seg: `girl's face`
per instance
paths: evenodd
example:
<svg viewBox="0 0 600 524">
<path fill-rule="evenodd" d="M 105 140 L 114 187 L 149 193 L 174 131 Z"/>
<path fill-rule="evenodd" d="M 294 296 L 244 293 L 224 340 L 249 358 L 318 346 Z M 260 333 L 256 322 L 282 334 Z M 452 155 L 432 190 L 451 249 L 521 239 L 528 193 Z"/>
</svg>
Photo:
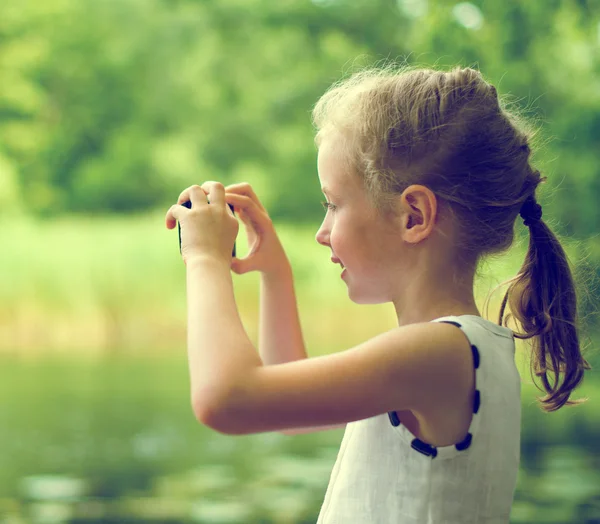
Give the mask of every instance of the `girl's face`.
<svg viewBox="0 0 600 524">
<path fill-rule="evenodd" d="M 328 208 L 324 220 L 316 235 L 317 242 L 331 249 L 331 256 L 339 259 L 346 269 L 343 278 L 347 286 L 350 298 L 356 303 L 371 304 L 393 301 L 393 286 L 397 286 L 402 273 L 402 241 L 393 224 L 387 223 L 378 215 L 368 200 L 359 180 L 348 170 L 334 138 L 327 137 L 322 143 L 318 155 L 318 172 L 322 190 L 326 197 Z"/>
</svg>

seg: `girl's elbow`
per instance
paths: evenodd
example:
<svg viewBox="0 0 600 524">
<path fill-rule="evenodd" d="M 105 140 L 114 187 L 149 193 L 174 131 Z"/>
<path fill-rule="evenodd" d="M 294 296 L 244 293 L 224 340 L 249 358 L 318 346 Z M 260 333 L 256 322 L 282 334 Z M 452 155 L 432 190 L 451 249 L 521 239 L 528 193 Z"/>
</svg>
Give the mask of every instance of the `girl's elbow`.
<svg viewBox="0 0 600 524">
<path fill-rule="evenodd" d="M 222 395 L 218 395 L 211 391 L 198 391 L 192 393 L 191 402 L 193 412 L 196 419 L 199 423 L 225 435 L 234 435 L 238 433 L 227 416 L 227 410 Z"/>
</svg>

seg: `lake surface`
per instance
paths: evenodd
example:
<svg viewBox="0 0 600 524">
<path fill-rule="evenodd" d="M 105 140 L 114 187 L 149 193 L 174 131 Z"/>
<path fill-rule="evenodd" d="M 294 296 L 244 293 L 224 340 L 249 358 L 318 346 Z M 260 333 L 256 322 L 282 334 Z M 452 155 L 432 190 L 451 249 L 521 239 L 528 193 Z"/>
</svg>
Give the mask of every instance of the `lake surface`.
<svg viewBox="0 0 600 524">
<path fill-rule="evenodd" d="M 0 357 L 0 524 L 59 523 L 256 523 L 315 524 L 343 432 L 339 430 L 290 437 L 274 433 L 240 436 L 223 436 L 196 423 L 190 407 L 187 360 L 177 357 L 126 358 L 117 354 L 94 361 L 64 357 L 29 360 Z M 600 414 L 585 406 L 546 415 L 533 403 L 533 391 L 524 387 L 522 461 L 511 523 L 600 523 Z"/>
</svg>

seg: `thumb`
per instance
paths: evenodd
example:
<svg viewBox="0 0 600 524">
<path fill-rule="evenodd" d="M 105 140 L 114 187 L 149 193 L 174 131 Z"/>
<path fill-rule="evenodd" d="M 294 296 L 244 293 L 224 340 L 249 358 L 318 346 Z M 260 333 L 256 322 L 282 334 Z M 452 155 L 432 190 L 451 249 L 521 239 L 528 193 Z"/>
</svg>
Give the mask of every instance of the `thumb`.
<svg viewBox="0 0 600 524">
<path fill-rule="evenodd" d="M 243 263 L 245 262 L 236 257 L 232 257 L 231 268 L 231 270 L 235 273 L 239 275 L 241 275 L 247 272 L 246 264 Z"/>
</svg>

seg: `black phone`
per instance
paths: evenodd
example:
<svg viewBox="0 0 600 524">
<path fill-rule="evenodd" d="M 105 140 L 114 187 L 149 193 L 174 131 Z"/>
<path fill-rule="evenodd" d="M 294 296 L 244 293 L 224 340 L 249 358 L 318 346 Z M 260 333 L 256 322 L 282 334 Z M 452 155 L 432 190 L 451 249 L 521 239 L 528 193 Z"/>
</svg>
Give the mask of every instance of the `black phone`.
<svg viewBox="0 0 600 524">
<path fill-rule="evenodd" d="M 179 244 L 180 254 L 181 252 L 181 230 L 179 222 L 178 223 L 178 228 Z M 180 204 L 189 209 L 191 209 L 192 206 L 191 201 L 186 201 Z M 233 250 L 232 252 L 232 256 L 235 257 L 236 255 L 236 243 L 234 242 Z M 235 215 L 234 208 L 232 204 L 228 204 L 233 214 Z"/>
</svg>

